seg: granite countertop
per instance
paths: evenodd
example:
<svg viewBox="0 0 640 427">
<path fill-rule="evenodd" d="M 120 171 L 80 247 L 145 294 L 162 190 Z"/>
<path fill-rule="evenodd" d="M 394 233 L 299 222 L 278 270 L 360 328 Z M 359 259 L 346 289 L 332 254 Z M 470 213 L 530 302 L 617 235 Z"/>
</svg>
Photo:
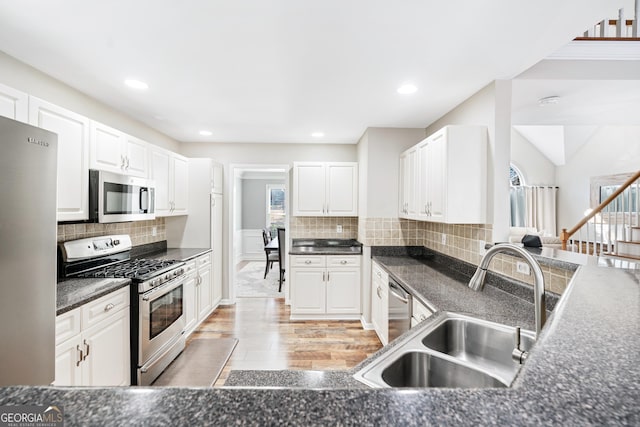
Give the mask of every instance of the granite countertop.
<svg viewBox="0 0 640 427">
<path fill-rule="evenodd" d="M 126 286 L 132 282 L 128 279 L 120 278 L 73 278 L 66 279 L 57 283 L 56 305 L 56 315 L 60 315 L 90 302 Z"/>
<path fill-rule="evenodd" d="M 209 248 L 168 248 L 159 252 L 147 254 L 143 257 L 147 258 L 167 260 L 175 260 L 188 261 L 197 257 L 208 253 L 213 250 Z"/>
<path fill-rule="evenodd" d="M 298 239 L 293 239 L 289 254 L 292 255 L 362 255 L 362 244 L 354 239 L 313 239 L 302 238 Z"/>
<path fill-rule="evenodd" d="M 0 389 L 0 405 L 34 404 L 56 404 L 64 406 L 66 425 L 92 424 L 111 425 L 188 425 L 196 424 L 297 425 L 488 425 L 640 425 L 640 371 L 638 356 L 640 352 L 640 270 L 605 267 L 599 263 L 579 267 L 512 387 L 505 389 L 341 389 L 155 388 L 90 388 L 8 387 Z M 428 295 L 435 299 L 438 292 Z"/>
</svg>

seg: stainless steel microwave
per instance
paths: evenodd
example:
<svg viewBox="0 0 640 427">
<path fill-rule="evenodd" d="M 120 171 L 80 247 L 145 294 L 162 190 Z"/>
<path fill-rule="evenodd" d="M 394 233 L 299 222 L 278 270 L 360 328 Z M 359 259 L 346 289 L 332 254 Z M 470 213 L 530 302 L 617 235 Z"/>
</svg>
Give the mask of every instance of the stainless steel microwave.
<svg viewBox="0 0 640 427">
<path fill-rule="evenodd" d="M 90 170 L 89 195 L 90 222 L 109 223 L 155 219 L 155 185 L 153 181 L 142 178 L 123 175 L 97 170 Z"/>
</svg>

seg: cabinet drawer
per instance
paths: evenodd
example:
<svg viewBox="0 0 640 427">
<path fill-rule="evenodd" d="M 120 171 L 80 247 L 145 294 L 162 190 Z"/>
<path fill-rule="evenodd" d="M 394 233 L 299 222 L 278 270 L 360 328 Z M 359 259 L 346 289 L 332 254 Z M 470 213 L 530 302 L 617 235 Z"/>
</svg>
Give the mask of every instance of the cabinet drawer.
<svg viewBox="0 0 640 427">
<path fill-rule="evenodd" d="M 57 345 L 75 335 L 80 333 L 81 329 L 81 308 L 78 308 L 62 314 L 56 317 L 55 332 L 55 341 Z"/>
<path fill-rule="evenodd" d="M 420 322 L 431 316 L 433 313 L 425 306 L 416 299 L 414 297 L 413 302 L 413 307 L 412 305 L 413 312 L 413 316 L 416 320 Z"/>
<path fill-rule="evenodd" d="M 305 267 L 326 267 L 326 257 L 317 255 L 318 256 L 291 256 L 291 262 L 292 266 Z"/>
<path fill-rule="evenodd" d="M 195 274 L 197 269 L 196 262 L 196 260 L 192 260 L 188 262 L 187 262 L 184 267 L 185 271 L 185 275 L 189 276 Z"/>
<path fill-rule="evenodd" d="M 206 255 L 201 256 L 196 259 L 197 264 L 198 268 L 200 268 L 208 265 L 211 264 L 211 258 L 210 254 L 206 254 Z"/>
<path fill-rule="evenodd" d="M 361 256 L 355 255 L 350 256 L 327 256 L 327 267 L 343 267 L 360 266 L 361 260 Z"/>
<path fill-rule="evenodd" d="M 113 292 L 83 306 L 82 309 L 82 328 L 85 329 L 92 326 L 122 309 L 130 305 L 129 294 L 129 287 L 125 287 L 117 291 Z"/>
<path fill-rule="evenodd" d="M 379 280 L 385 283 L 388 283 L 388 273 L 382 269 L 379 265 L 374 262 L 372 264 L 372 278 L 375 280 Z"/>
</svg>

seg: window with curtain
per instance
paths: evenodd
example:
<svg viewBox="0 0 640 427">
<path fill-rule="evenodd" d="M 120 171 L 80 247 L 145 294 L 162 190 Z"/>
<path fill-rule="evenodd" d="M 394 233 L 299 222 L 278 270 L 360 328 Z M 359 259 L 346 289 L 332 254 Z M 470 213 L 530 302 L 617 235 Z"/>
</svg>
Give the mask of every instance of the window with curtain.
<svg viewBox="0 0 640 427">
<path fill-rule="evenodd" d="M 558 188 L 554 186 L 528 186 L 524 185 L 524 180 L 521 173 L 513 166 L 510 167 L 510 178 L 511 186 L 510 190 L 511 224 L 512 227 L 526 227 L 535 228 L 546 235 L 557 236 L 556 213 L 556 201 Z"/>
</svg>

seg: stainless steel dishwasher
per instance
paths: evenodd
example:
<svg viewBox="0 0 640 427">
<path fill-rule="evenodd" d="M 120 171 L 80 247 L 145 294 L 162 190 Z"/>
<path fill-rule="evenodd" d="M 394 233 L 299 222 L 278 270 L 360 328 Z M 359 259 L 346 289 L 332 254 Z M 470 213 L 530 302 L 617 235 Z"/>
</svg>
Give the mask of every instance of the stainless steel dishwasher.
<svg viewBox="0 0 640 427">
<path fill-rule="evenodd" d="M 389 278 L 388 315 L 388 340 L 391 341 L 410 329 L 411 325 L 412 309 L 412 296 L 404 288 L 391 278 Z"/>
</svg>

